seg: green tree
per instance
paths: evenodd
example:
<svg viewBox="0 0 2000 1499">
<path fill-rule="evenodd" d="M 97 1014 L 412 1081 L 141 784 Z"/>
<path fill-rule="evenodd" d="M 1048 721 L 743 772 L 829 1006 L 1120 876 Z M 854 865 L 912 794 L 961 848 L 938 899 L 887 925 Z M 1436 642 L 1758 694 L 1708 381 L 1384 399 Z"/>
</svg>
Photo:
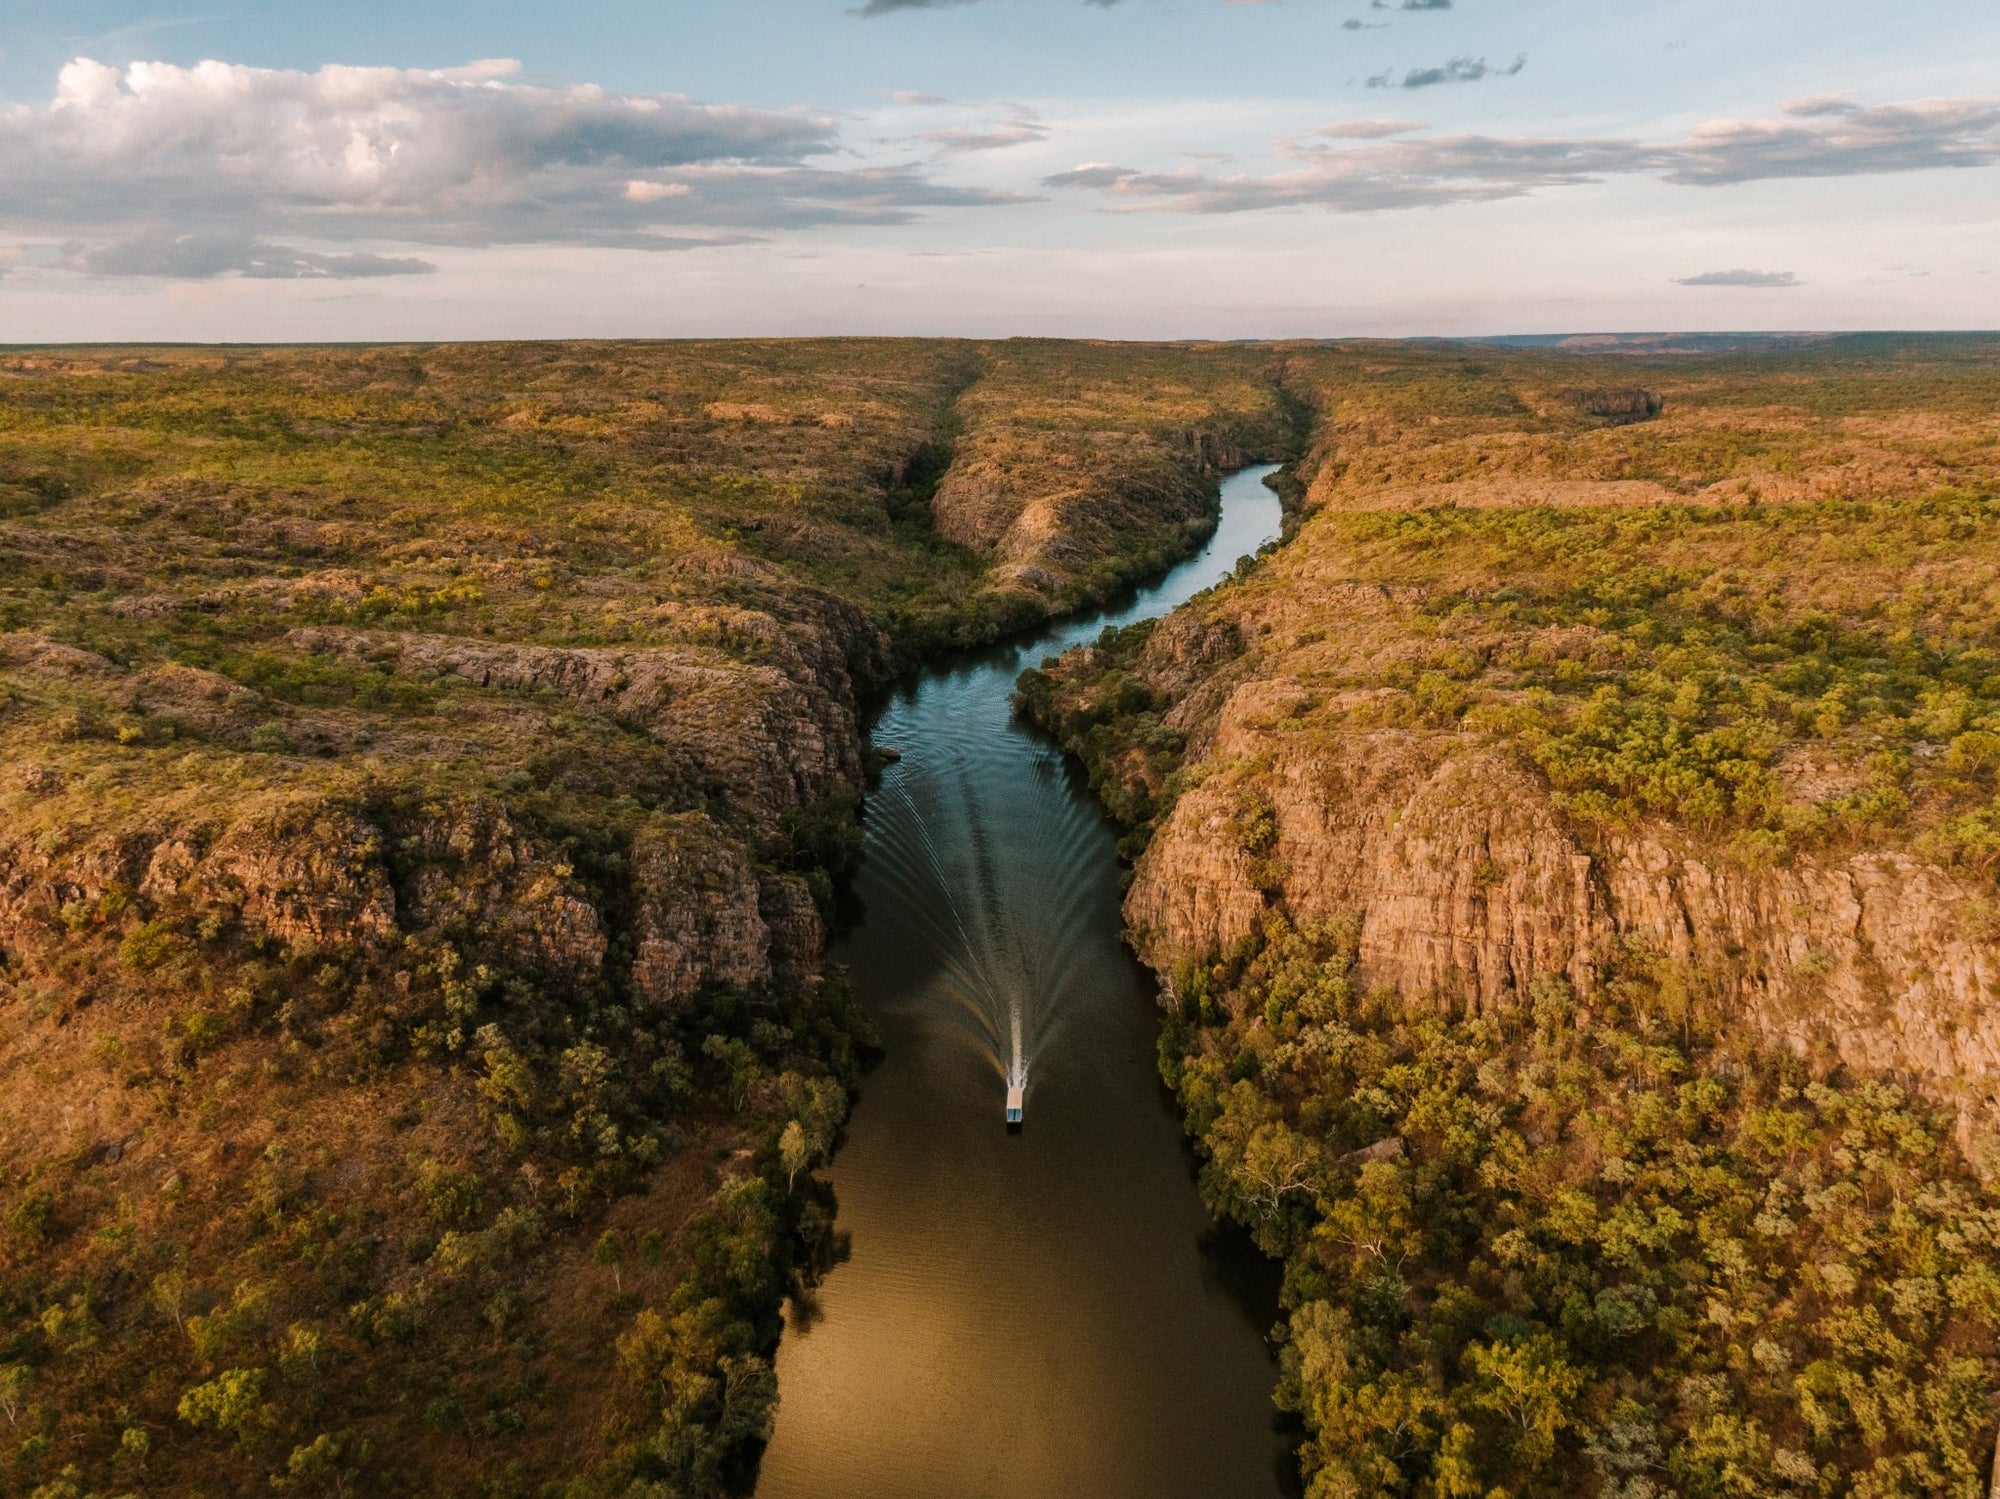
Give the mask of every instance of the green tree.
<svg viewBox="0 0 2000 1499">
<path fill-rule="evenodd" d="M 53 1304 L 44 1309 L 39 1321 L 50 1344 L 60 1353 L 73 1356 L 91 1352 L 99 1346 L 102 1328 L 86 1295 L 75 1295 L 65 1303 Z"/>
<path fill-rule="evenodd" d="M 233 1434 L 244 1451 L 252 1451 L 276 1425 L 276 1412 L 262 1399 L 269 1377 L 264 1368 L 239 1368 L 227 1370 L 209 1382 L 187 1389 L 177 1405 L 180 1418 L 191 1426 Z"/>
<path fill-rule="evenodd" d="M 126 1428 L 121 1432 L 120 1445 L 120 1456 L 143 1474 L 152 1448 L 151 1435 L 145 1427 L 134 1425 Z"/>
<path fill-rule="evenodd" d="M 1515 1459 L 1530 1470 L 1539 1469 L 1554 1456 L 1556 1436 L 1572 1424 L 1572 1405 L 1588 1384 L 1585 1374 L 1567 1362 L 1558 1343 L 1547 1334 L 1538 1334 L 1522 1342 L 1475 1344 L 1465 1354 L 1466 1367 L 1477 1383 L 1472 1403 L 1501 1416 L 1515 1429 Z"/>
<path fill-rule="evenodd" d="M 1283 1252 L 1283 1232 L 1280 1220 L 1293 1200 L 1311 1198 L 1320 1176 L 1320 1153 L 1312 1142 L 1289 1127 L 1248 1081 L 1235 1084 L 1224 1099 L 1222 1111 L 1208 1137 L 1210 1162 L 1204 1178 L 1211 1196 L 1226 1210 L 1232 1211 L 1254 1230 L 1266 1252 Z"/>
<path fill-rule="evenodd" d="M 615 1231 L 607 1230 L 598 1240 L 594 1247 L 592 1257 L 595 1264 L 612 1272 L 615 1292 L 622 1294 L 622 1267 L 625 1255 L 622 1239 Z"/>
<path fill-rule="evenodd" d="M 272 1475 L 272 1487 L 281 1492 L 301 1492 L 340 1496 L 345 1495 L 372 1453 L 371 1445 L 350 1430 L 336 1434 L 320 1433 L 311 1443 L 296 1446 L 287 1458 L 283 1473 Z"/>
<path fill-rule="evenodd" d="M 1423 1248 L 1425 1225 L 1422 1213 L 1410 1193 L 1409 1173 L 1394 1161 L 1372 1161 L 1365 1164 L 1353 1188 L 1332 1202 L 1321 1224 L 1314 1230 L 1314 1237 L 1331 1252 L 1335 1245 L 1372 1270 L 1396 1272 Z"/>
<path fill-rule="evenodd" d="M 150 1299 L 154 1307 L 172 1320 L 177 1331 L 185 1331 L 185 1310 L 190 1287 L 185 1270 L 175 1267 L 156 1276 L 151 1283 Z"/>
<path fill-rule="evenodd" d="M 317 1324 L 302 1322 L 287 1326 L 280 1356 L 280 1368 L 290 1377 L 305 1379 L 316 1377 L 320 1371 L 319 1360 L 325 1348 L 325 1334 Z"/>
<path fill-rule="evenodd" d="M 795 1118 L 789 1121 L 782 1132 L 778 1144 L 780 1161 L 786 1170 L 788 1191 L 794 1189 L 797 1176 L 811 1165 L 812 1153 L 806 1133 L 799 1120 Z"/>
<path fill-rule="evenodd" d="M 719 1065 L 726 1075 L 729 1106 L 732 1112 L 742 1112 L 747 1102 L 749 1094 L 762 1072 L 756 1053 L 745 1041 L 712 1033 L 705 1038 L 702 1049 L 704 1055 Z"/>
<path fill-rule="evenodd" d="M 0 1365 L 0 1414 L 5 1416 L 11 1429 L 17 1429 L 25 1401 L 25 1395 L 32 1376 L 29 1368 L 21 1364 Z"/>
<path fill-rule="evenodd" d="M 27 1194 L 8 1213 L 8 1225 L 26 1246 L 39 1249 L 45 1242 L 56 1211 L 56 1200 L 53 1194 L 45 1189 Z"/>
</svg>

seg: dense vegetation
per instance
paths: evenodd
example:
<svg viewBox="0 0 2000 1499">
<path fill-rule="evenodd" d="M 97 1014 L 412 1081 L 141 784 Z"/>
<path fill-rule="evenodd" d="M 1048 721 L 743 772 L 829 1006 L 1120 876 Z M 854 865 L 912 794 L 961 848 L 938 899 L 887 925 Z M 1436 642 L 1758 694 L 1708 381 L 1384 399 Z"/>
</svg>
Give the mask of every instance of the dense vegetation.
<svg viewBox="0 0 2000 1499">
<path fill-rule="evenodd" d="M 1211 817 L 1191 838 L 1232 844 L 1265 915 L 1242 940 L 1168 963 L 1161 1062 L 1204 1157 L 1203 1194 L 1286 1263 L 1281 1403 L 1302 1417 L 1312 1496 L 1983 1495 L 2000 1401 L 2000 1198 L 1985 1178 L 1982 1077 L 1889 1076 L 1774 1043 L 1741 1013 L 1742 955 L 1695 961 L 1634 937 L 1596 949 L 1586 979 L 1547 971 L 1487 1003 L 1382 986 L 1359 958 L 1364 915 L 1303 911 L 1290 859 L 1339 859 L 1304 834 L 1319 800 L 1345 795 L 1346 746 L 1512 757 L 1578 848 L 1608 859 L 1635 837 L 1746 881 L 1823 868 L 1851 855 L 1892 856 L 1946 870 L 1964 897 L 1937 920 L 1966 943 L 1991 945 L 2000 705 L 2000 352 L 1990 340 L 1847 340 L 1775 353 L 1668 361 L 1376 347 L 1311 355 L 1323 420 L 1301 475 L 1306 514 L 1296 540 L 1172 620 L 1117 634 L 1022 682 L 1021 707 L 1081 757 L 1138 858 L 1198 787 Z M 1799 938 L 1782 978 L 1809 1005 L 1835 959 Z M 1472 922 L 1515 872 L 1467 848 Z M 1223 706 L 1237 690 L 1259 706 L 1221 751 Z M 1777 934 L 1804 917 L 1773 896 L 1761 919 Z M 1884 1029 L 1899 996 L 1870 994 Z M 1529 900 L 1509 919 L 1552 922 Z"/>
<path fill-rule="evenodd" d="M 1204 1194 L 1286 1262 L 1284 1373 L 1279 1399 L 1311 1428 L 1303 1464 L 1319 1496 L 1540 1494 L 1978 1496 L 1986 1491 L 2000 1319 L 2000 1197 L 1947 1148 L 1950 1120 L 1887 1081 L 1818 1078 L 1798 1059 L 1735 1039 L 1710 1015 L 1691 1014 L 1666 973 L 1639 954 L 1617 965 L 1585 1005 L 1560 977 L 1539 982 L 1516 1010 L 1461 1020 L 1355 984 L 1351 943 L 1340 931 L 1296 931 L 1277 919 L 1255 949 L 1179 974 L 1161 1062 L 1205 1148 Z"/>
<path fill-rule="evenodd" d="M 1722 509 L 1673 506 L 1630 511 L 1423 510 L 1342 515 L 1332 527 L 1364 576 L 1425 587 L 1420 617 L 1431 640 L 1386 675 L 1419 714 L 1517 738 L 1558 793 L 1558 804 L 1579 821 L 1623 826 L 1665 816 L 1726 839 L 1739 857 L 1778 862 L 1794 850 L 1867 836 L 1874 827 L 1923 828 L 1925 848 L 1990 869 L 1995 850 L 1992 770 L 2000 744 L 2000 657 L 1992 645 L 1981 559 L 2000 544 L 2000 500 L 1992 493 L 1945 489 L 1914 500 L 1835 501 Z M 1784 756 L 1846 780 L 1839 795 L 1805 800 L 1787 786 Z"/>
<path fill-rule="evenodd" d="M 1187 542 L 1216 468 L 1203 442 L 1268 441 L 1282 427 L 1265 352 L 1155 349 L 1137 366 L 1103 346 L 854 342 L 287 350 L 16 351 L 0 363 L 0 1492 L 28 1497 L 250 1493 L 708 1496 L 742 1484 L 772 1418 L 771 1350 L 783 1297 L 837 1254 L 830 1197 L 811 1174 L 835 1143 L 868 1034 L 819 951 L 833 881 L 857 844 L 857 701 L 906 662 L 1086 597 Z M 1054 483 L 1079 430 L 1108 454 L 1096 495 L 1124 518 L 1026 587 L 997 574 L 989 551 L 939 537 L 930 504 L 965 441 L 1010 464 L 1023 493 Z M 1171 506 L 1150 500 L 1162 472 L 1177 475 Z"/>
</svg>

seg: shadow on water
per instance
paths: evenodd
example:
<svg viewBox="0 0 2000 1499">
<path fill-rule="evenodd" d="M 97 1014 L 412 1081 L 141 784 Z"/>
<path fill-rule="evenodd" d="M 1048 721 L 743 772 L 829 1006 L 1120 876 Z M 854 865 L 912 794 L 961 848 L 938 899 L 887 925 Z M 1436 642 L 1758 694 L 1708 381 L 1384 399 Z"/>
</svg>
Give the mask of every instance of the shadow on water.
<svg viewBox="0 0 2000 1499">
<path fill-rule="evenodd" d="M 1269 1329 L 1276 1323 L 1281 1313 L 1280 1296 L 1283 1272 L 1282 1264 L 1263 1254 L 1247 1231 L 1232 1223 L 1216 1222 L 1198 1239 L 1203 1285 L 1227 1298 L 1248 1325 Z"/>
<path fill-rule="evenodd" d="M 1074 765 L 1012 720 L 1011 691 L 1020 670 L 1102 631 L 1176 607 L 1279 532 L 1279 507 L 1260 470 L 1226 481 L 1222 521 L 1202 555 L 1100 614 L 940 664 L 883 706 L 875 737 L 903 751 L 868 802 L 865 848 L 836 950 L 883 1041 L 830 1174 L 853 1251 L 809 1302 L 793 1305 L 777 1360 L 782 1404 L 757 1486 L 761 1499 L 1280 1499 L 1296 1490 L 1269 1399 L 1275 1371 L 1265 1335 L 1277 1315 L 1275 1269 L 1202 1210 L 1177 1115 L 1157 1080 L 1153 983 L 1123 945 L 1115 837 Z M 1008 1080 L 1026 1081 L 1026 1129 L 1014 1135 L 1002 1128 Z"/>
</svg>

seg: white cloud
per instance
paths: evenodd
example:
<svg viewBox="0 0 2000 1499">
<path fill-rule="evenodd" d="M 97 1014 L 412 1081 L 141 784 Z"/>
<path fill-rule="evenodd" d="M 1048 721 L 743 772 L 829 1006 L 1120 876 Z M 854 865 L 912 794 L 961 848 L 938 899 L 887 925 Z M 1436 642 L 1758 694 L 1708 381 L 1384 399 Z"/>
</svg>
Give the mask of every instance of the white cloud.
<svg viewBox="0 0 2000 1499">
<path fill-rule="evenodd" d="M 509 202 L 536 178 L 583 175 L 612 164 L 659 168 L 714 160 L 789 161 L 834 145 L 835 125 L 827 116 L 699 104 L 671 95 L 617 95 L 592 86 L 555 87 L 517 81 L 518 64 L 498 61 L 439 71 L 328 66 L 312 74 L 206 62 L 187 68 L 141 61 L 121 70 L 82 58 L 62 69 L 53 101 L 43 110 L 17 109 L 0 121 L 11 177 L 78 172 L 86 199 L 162 185 L 187 188 L 198 174 L 212 174 L 211 195 L 225 201 L 282 201 L 302 208 L 436 211 Z"/>
<path fill-rule="evenodd" d="M 920 138 L 937 146 L 946 154 L 959 154 L 1000 149 L 1044 140 L 1048 136 L 1045 127 L 1031 121 L 1017 120 L 983 129 L 951 127 L 924 132 Z"/>
<path fill-rule="evenodd" d="M 442 71 L 328 66 L 311 73 L 207 62 L 190 67 L 140 61 L 121 69 L 81 58 L 63 68 L 49 102 L 0 112 L 0 226 L 19 234 L 69 235 L 97 242 L 69 259 L 100 274 L 220 274 L 211 265 L 243 274 L 381 275 L 375 260 L 288 250 L 265 242 L 276 234 L 316 242 L 365 240 L 425 244 L 558 241 L 677 249 L 701 241 L 667 231 L 894 221 L 925 207 L 1007 201 L 1005 195 L 936 184 L 916 165 L 852 169 L 816 164 L 841 150 L 838 123 L 828 114 L 699 103 L 680 96 L 524 81 L 518 64 L 500 59 Z"/>
<path fill-rule="evenodd" d="M 1659 144 L 1620 138 L 1501 137 L 1472 134 L 1390 140 L 1370 122 L 1342 122 L 1277 142 L 1277 154 L 1300 164 L 1277 172 L 1215 176 L 1188 169 L 1162 173 L 1095 162 L 1045 179 L 1046 187 L 1096 189 L 1131 206 L 1209 215 L 1308 204 L 1346 213 L 1512 198 L 1546 187 L 1589 183 L 1609 176 L 1648 173 L 1678 184 L 1717 186 L 1783 178 L 1830 177 L 1986 166 L 2000 160 L 2000 98 L 1942 99 L 1870 106 L 1825 97 L 1795 101 L 1770 120 L 1717 120 L 1697 127 L 1677 142 Z"/>
<path fill-rule="evenodd" d="M 1678 148 L 1668 177 L 1679 182 L 1714 184 L 1787 177 L 1840 176 L 1984 165 L 2000 160 L 2000 97 L 1926 100 L 1865 107 L 1830 97 L 1793 101 L 1775 119 L 1714 121 L 1696 128 Z"/>
<path fill-rule="evenodd" d="M 257 279 L 342 280 L 429 273 L 436 269 L 432 263 L 417 258 L 385 256 L 369 252 L 319 253 L 227 234 L 180 234 L 164 231 L 90 247 L 77 242 L 65 247 L 65 266 L 95 276 L 150 276 L 200 280 L 231 273 Z"/>
<path fill-rule="evenodd" d="M 1213 176 L 1186 169 L 1168 173 L 1146 173 L 1115 165 L 1091 164 L 1046 179 L 1050 187 L 1094 188 L 1139 206 L 1197 213 L 1228 213 L 1306 204 L 1349 212 L 1432 206 L 1517 196 L 1536 187 L 1587 182 L 1608 173 L 1634 170 L 1643 149 L 1618 140 L 1514 139 L 1457 135 L 1352 148 L 1331 148 L 1301 137 L 1281 142 L 1281 152 L 1304 163 L 1295 169 L 1275 173 Z"/>
</svg>

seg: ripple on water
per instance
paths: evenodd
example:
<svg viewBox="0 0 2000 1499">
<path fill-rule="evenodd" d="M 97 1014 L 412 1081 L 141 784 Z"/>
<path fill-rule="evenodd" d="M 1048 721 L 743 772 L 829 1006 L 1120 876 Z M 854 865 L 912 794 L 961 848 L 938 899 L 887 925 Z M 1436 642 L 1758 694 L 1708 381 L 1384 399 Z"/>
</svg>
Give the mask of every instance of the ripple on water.
<svg viewBox="0 0 2000 1499">
<path fill-rule="evenodd" d="M 1220 1263 L 1173 1109 L 1156 1079 L 1151 985 L 1123 946 L 1114 835 L 1063 757 L 1012 722 L 1009 699 L 1018 671 L 1101 630 L 1175 607 L 1278 532 L 1279 510 L 1258 469 L 1225 481 L 1223 523 L 1201 555 L 1108 615 L 1071 623 L 1032 641 L 960 658 L 928 674 L 884 710 L 875 737 L 905 752 L 869 800 L 866 853 L 855 883 L 865 917 L 835 950 L 885 1037 L 887 1058 L 868 1078 L 831 1177 L 854 1254 L 823 1283 L 811 1316 L 794 1315 L 778 1357 L 781 1409 L 757 1488 L 765 1499 L 1277 1499 L 1287 1459 L 1271 1420 L 1272 1363 L 1261 1335 L 1276 1311 L 1262 1267 Z M 1002 1077 L 1017 1061 L 1028 1073 L 1027 1129 L 1010 1137 L 1001 1125 Z"/>
</svg>

